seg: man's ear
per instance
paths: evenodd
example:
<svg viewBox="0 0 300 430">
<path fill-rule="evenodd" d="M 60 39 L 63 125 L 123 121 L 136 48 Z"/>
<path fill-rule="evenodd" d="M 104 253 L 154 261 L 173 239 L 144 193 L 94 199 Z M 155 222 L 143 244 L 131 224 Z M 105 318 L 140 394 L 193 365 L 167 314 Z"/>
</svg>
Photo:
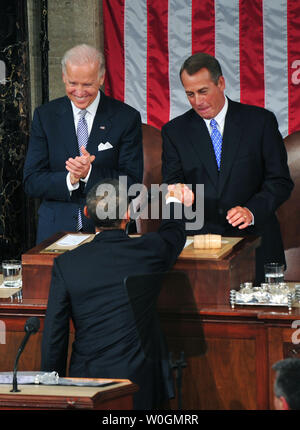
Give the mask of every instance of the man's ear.
<svg viewBox="0 0 300 430">
<path fill-rule="evenodd" d="M 290 408 L 286 400 L 283 396 L 278 397 L 274 396 L 274 406 L 276 410 L 289 410 Z"/>
<path fill-rule="evenodd" d="M 105 80 L 105 72 L 104 72 L 99 79 L 99 87 L 100 89 L 103 85 Z"/>
<path fill-rule="evenodd" d="M 218 81 L 218 85 L 217 85 L 221 91 L 224 91 L 225 89 L 225 78 L 222 76 L 220 76 Z"/>
<path fill-rule="evenodd" d="M 84 206 L 84 213 L 85 217 L 90 218 L 88 211 L 87 206 Z"/>
<path fill-rule="evenodd" d="M 128 224 L 129 226 L 130 218 L 130 213 L 129 208 L 128 208 L 123 217 L 120 224 L 120 228 L 125 230 L 125 232 Z"/>
<path fill-rule="evenodd" d="M 290 408 L 288 404 L 286 399 L 282 396 L 281 395 L 280 399 L 282 403 L 282 409 L 285 410 L 289 410 Z"/>
<path fill-rule="evenodd" d="M 131 220 L 130 219 L 130 208 L 129 206 L 124 216 L 124 219 L 127 221 Z"/>
</svg>

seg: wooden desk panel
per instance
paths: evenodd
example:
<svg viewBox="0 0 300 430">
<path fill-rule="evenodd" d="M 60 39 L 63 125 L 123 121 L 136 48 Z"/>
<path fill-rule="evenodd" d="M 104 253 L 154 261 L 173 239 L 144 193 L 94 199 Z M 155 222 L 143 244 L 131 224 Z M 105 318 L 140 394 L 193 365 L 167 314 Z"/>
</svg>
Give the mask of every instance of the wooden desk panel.
<svg viewBox="0 0 300 430">
<path fill-rule="evenodd" d="M 40 251 L 59 239 L 64 234 L 58 233 L 51 237 L 22 255 L 22 272 L 23 294 L 23 299 L 30 299 L 34 298 L 43 299 L 47 299 L 51 280 L 53 261 L 57 255 L 53 254 L 41 254 Z"/>
<path fill-rule="evenodd" d="M 11 385 L 0 384 L 0 409 L 11 410 L 11 409 L 24 410 L 62 410 L 66 409 L 101 410 L 113 409 L 120 410 L 133 410 L 133 395 L 139 388 L 129 380 L 122 380 L 116 379 L 114 385 L 110 385 L 105 387 L 86 387 L 64 386 L 28 385 L 18 385 L 19 393 L 10 393 Z"/>
<path fill-rule="evenodd" d="M 25 335 L 24 328 L 25 322 L 29 317 L 36 316 L 40 319 L 41 326 L 39 332 L 31 336 L 20 358 L 18 369 L 21 370 L 40 370 L 40 349 L 46 305 L 45 301 L 40 301 L 33 303 L 25 299 L 22 304 L 16 301 L 11 302 L 10 299 L 0 299 L 0 319 L 5 328 L 4 339 L 5 343 L 0 345 L 0 371 L 12 371 L 18 349 Z"/>
<path fill-rule="evenodd" d="M 271 368 L 275 362 L 286 357 L 300 355 L 300 347 L 292 343 L 292 332 L 291 325 L 293 321 L 300 320 L 300 308 L 295 308 L 290 312 L 283 307 L 278 308 L 239 306 L 234 310 L 227 306 L 207 306 L 200 309 L 196 313 L 191 309 L 187 312 L 175 310 L 161 313 L 162 326 L 174 361 L 178 360 L 183 350 L 187 366 L 182 369 L 183 376 L 182 387 L 182 399 L 183 409 L 217 410 L 242 409 L 252 410 L 273 409 L 273 372 Z M 177 400 L 171 403 L 172 408 L 177 409 Z"/>
<path fill-rule="evenodd" d="M 227 304 L 229 299 L 229 293 L 231 289 L 238 289 L 241 283 L 247 281 L 253 281 L 255 276 L 255 251 L 260 243 L 260 239 L 256 237 L 249 237 L 243 239 L 232 247 L 233 250 L 220 259 L 196 258 L 193 256 L 187 258 L 183 251 L 182 256 L 180 255 L 173 269 L 185 271 L 188 275 L 191 283 L 195 288 L 196 299 L 201 305 L 206 304 Z M 23 297 L 28 299 L 35 298 L 47 299 L 51 280 L 51 275 L 54 258 L 56 258 L 57 254 L 50 254 L 40 253 L 41 250 L 47 247 L 56 241 L 66 233 L 58 233 L 22 255 Z M 161 297 L 162 304 L 165 297 Z"/>
<path fill-rule="evenodd" d="M 24 370 L 39 371 L 41 362 L 41 344 L 44 325 L 44 321 L 47 305 L 47 299 L 23 299 L 21 303 L 15 298 L 12 303 L 10 299 L 0 299 L 0 315 L 1 327 L 5 329 L 4 338 L 4 343 L 0 343 L 0 371 L 10 371 L 14 368 L 14 363 L 18 349 L 25 335 L 24 327 L 28 318 L 34 316 L 39 318 L 40 322 L 40 328 L 38 333 L 31 335 L 29 340 L 19 360 L 18 370 Z M 74 339 L 74 329 L 70 322 L 69 351 L 70 358 L 71 346 Z"/>
<path fill-rule="evenodd" d="M 162 325 L 174 362 L 183 350 L 187 366 L 183 370 L 183 384 L 182 389 L 183 409 L 209 410 L 236 409 L 271 409 L 273 405 L 272 401 L 273 373 L 270 368 L 274 362 L 288 356 L 300 356 L 300 347 L 292 343 L 292 335 L 296 329 L 291 329 L 292 321 L 300 321 L 300 308 L 295 308 L 290 312 L 284 308 L 277 308 L 237 306 L 234 310 L 225 305 L 207 306 L 197 309 L 166 309 L 160 313 Z M 24 299 L 22 303 L 12 303 L 4 300 L 0 300 L 0 319 L 6 326 L 6 344 L 0 344 L 0 371 L 12 371 L 17 350 L 24 336 L 24 324 L 29 316 L 38 316 L 42 324 L 38 333 L 31 336 L 19 361 L 19 370 L 40 370 L 40 350 L 44 318 L 46 310 L 46 300 L 35 300 Z M 177 397 L 171 404 L 171 409 L 177 409 Z M 68 351 L 71 352 L 72 332 Z"/>
</svg>

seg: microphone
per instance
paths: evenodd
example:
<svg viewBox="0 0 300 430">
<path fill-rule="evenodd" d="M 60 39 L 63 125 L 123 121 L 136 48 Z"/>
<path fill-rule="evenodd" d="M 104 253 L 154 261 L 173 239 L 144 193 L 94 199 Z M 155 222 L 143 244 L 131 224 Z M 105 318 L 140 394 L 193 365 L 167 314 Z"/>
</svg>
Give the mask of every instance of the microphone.
<svg viewBox="0 0 300 430">
<path fill-rule="evenodd" d="M 17 368 L 19 359 L 29 339 L 30 335 L 35 333 L 39 330 L 40 326 L 40 322 L 39 318 L 35 317 L 31 317 L 27 319 L 27 320 L 24 327 L 24 330 L 26 333 L 20 346 L 18 350 L 17 355 L 15 361 L 13 373 L 13 386 L 12 390 L 9 391 L 11 392 L 20 392 L 20 391 L 17 386 Z"/>
</svg>

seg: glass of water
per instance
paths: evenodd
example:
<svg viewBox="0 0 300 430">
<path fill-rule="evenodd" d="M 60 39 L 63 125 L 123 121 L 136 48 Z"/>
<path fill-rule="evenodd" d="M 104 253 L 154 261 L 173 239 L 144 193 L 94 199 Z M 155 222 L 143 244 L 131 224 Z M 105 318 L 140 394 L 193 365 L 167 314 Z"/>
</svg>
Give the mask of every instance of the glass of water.
<svg viewBox="0 0 300 430">
<path fill-rule="evenodd" d="M 269 284 L 278 284 L 284 282 L 284 265 L 283 265 L 279 263 L 268 263 L 264 265 L 265 273 L 265 282 Z"/>
<path fill-rule="evenodd" d="M 3 285 L 4 287 L 17 288 L 21 287 L 22 285 L 22 266 L 21 261 L 17 260 L 3 260 L 2 263 Z"/>
</svg>

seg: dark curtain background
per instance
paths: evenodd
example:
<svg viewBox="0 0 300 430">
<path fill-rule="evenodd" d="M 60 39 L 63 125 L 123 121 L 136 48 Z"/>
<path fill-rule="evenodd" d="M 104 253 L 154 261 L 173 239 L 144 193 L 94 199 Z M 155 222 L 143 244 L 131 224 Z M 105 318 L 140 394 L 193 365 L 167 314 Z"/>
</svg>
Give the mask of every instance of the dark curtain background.
<svg viewBox="0 0 300 430">
<path fill-rule="evenodd" d="M 1 260 L 9 258 L 20 258 L 22 253 L 34 245 L 35 230 L 35 211 L 34 204 L 24 194 L 22 183 L 24 161 L 27 149 L 31 116 L 30 107 L 29 54 L 26 1 L 19 0 L 0 1 L 0 69 L 5 76 L 1 76 L 0 91 L 0 232 Z"/>
</svg>

